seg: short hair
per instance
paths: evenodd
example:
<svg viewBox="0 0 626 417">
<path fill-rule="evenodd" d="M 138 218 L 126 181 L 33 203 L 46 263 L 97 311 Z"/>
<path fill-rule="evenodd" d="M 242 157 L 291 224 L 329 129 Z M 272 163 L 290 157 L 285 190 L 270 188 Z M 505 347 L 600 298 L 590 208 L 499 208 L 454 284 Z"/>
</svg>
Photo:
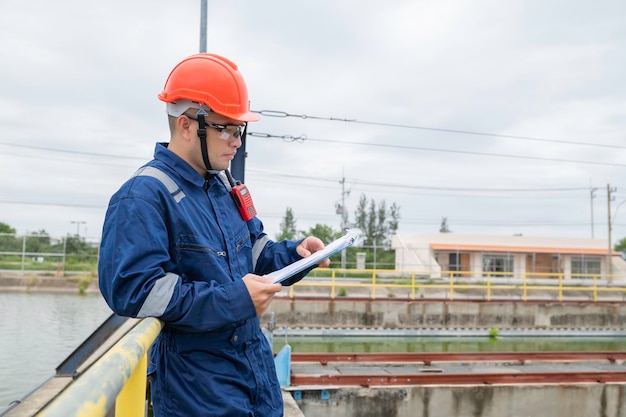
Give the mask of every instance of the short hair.
<svg viewBox="0 0 626 417">
<path fill-rule="evenodd" d="M 176 127 L 176 122 L 178 118 L 170 115 L 168 115 L 168 121 L 170 132 L 170 133 L 172 136 L 175 132 L 177 128 Z"/>
</svg>

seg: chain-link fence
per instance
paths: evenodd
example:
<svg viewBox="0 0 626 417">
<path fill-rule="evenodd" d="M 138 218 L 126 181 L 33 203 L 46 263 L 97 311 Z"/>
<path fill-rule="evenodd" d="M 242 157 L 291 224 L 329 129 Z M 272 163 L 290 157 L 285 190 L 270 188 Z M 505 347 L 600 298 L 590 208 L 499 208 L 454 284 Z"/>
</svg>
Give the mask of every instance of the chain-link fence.
<svg viewBox="0 0 626 417">
<path fill-rule="evenodd" d="M 69 235 L 58 237 L 37 234 L 21 235 L 0 233 L 0 271 L 47 274 L 52 273 L 95 273 L 97 266 L 99 241 L 90 242 L 78 235 Z"/>
<path fill-rule="evenodd" d="M 96 273 L 97 269 L 99 241 L 95 239 L 90 240 L 78 235 L 69 235 L 58 237 L 35 234 L 21 235 L 2 233 L 0 237 L 0 271 L 5 271 L 29 273 L 64 273 L 85 272 Z M 395 252 L 388 248 L 372 246 L 350 247 L 342 253 L 334 255 L 331 259 L 331 267 L 353 270 L 377 269 L 390 270 L 395 269 Z"/>
</svg>

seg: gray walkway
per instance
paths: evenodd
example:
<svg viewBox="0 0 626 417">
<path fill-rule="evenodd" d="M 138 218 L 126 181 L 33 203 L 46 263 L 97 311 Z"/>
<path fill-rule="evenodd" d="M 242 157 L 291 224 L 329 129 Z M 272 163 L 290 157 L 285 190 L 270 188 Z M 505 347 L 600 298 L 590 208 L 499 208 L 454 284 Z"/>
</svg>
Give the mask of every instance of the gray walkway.
<svg viewBox="0 0 626 417">
<path fill-rule="evenodd" d="M 291 393 L 283 390 L 284 412 L 284 417 L 305 417 L 300 409 L 297 404 Z"/>
</svg>

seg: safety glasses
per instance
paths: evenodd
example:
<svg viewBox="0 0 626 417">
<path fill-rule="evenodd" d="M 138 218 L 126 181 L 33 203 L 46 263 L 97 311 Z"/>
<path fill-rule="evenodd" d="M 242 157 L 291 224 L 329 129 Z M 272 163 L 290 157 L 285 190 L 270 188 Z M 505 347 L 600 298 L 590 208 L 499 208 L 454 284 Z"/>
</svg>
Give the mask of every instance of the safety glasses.
<svg viewBox="0 0 626 417">
<path fill-rule="evenodd" d="M 242 137 L 246 124 L 241 125 L 227 124 L 219 124 L 209 121 L 205 121 L 205 126 L 211 128 L 221 133 L 218 137 L 221 139 L 226 140 L 231 137 L 238 138 Z M 183 114 L 187 117 L 198 122 L 198 118 L 187 114 Z"/>
</svg>

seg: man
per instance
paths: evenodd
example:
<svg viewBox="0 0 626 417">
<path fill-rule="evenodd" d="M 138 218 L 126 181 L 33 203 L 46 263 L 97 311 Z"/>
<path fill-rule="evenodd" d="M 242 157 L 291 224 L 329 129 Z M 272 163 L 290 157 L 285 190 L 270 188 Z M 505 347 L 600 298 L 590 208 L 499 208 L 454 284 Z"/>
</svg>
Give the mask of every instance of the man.
<svg viewBox="0 0 626 417">
<path fill-rule="evenodd" d="M 136 172 L 111 199 L 104 224 L 99 267 L 99 283 L 102 294 L 113 311 L 122 316 L 160 318 L 166 325 L 152 347 L 149 370 L 155 416 L 283 416 L 282 397 L 274 366 L 272 350 L 261 331 L 259 318 L 282 287 L 261 276 L 283 267 L 325 247 L 319 238 L 309 237 L 299 242 L 272 242 L 263 231 L 262 223 L 252 214 L 237 210 L 242 203 L 232 191 L 237 185 L 227 170 L 241 142 L 246 123 L 259 120 L 258 116 L 250 111 L 246 85 L 236 65 L 224 57 L 212 54 L 197 54 L 184 59 L 172 70 L 159 97 L 166 105 L 171 135 L 169 144 L 157 143 L 153 160 Z M 283 283 L 289 285 L 304 277 L 303 273 Z M 330 261 L 326 260 L 318 265 L 327 266 Z"/>
</svg>

